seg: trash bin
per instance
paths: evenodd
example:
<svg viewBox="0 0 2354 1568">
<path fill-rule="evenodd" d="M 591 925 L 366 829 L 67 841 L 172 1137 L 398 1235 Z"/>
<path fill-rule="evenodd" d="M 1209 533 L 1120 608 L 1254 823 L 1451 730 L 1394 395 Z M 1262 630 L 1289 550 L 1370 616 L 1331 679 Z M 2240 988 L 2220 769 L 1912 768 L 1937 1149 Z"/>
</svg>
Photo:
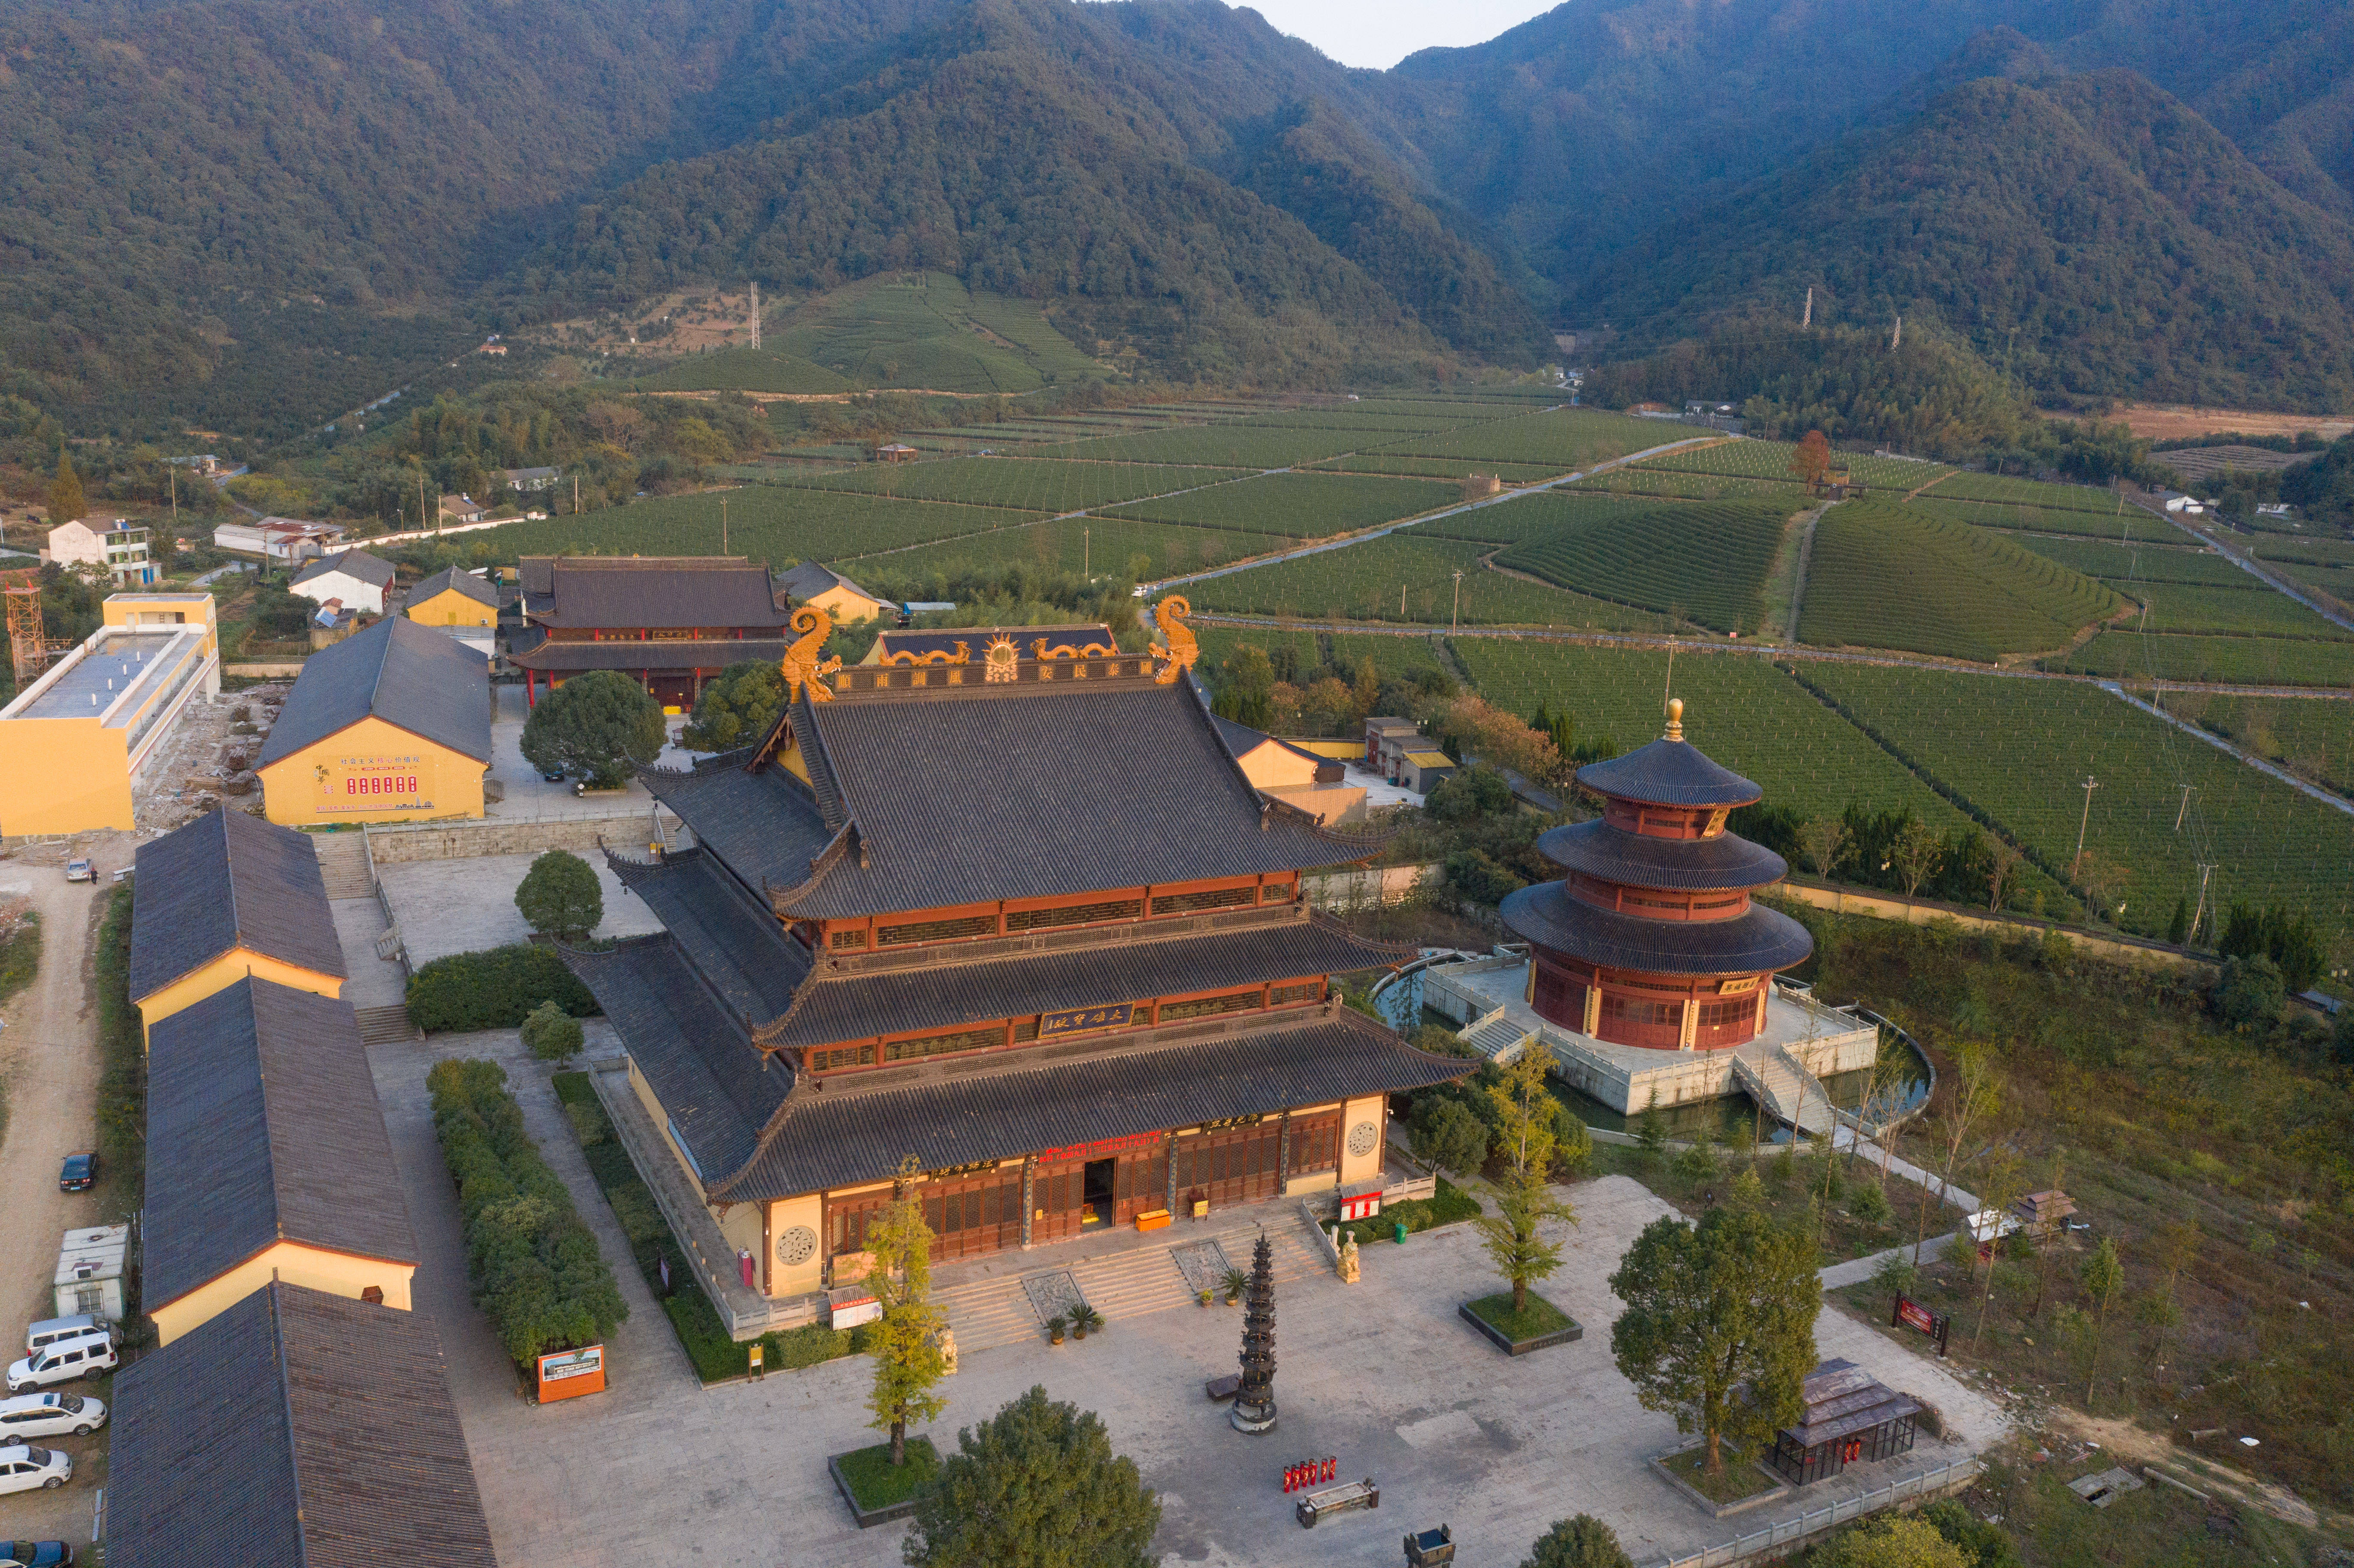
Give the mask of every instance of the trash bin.
<svg viewBox="0 0 2354 1568">
<path fill-rule="evenodd" d="M 1402 1245 L 1406 1241 L 1408 1234 L 1408 1228 L 1405 1221 L 1401 1220 L 1394 1223 L 1394 1241 Z"/>
</svg>

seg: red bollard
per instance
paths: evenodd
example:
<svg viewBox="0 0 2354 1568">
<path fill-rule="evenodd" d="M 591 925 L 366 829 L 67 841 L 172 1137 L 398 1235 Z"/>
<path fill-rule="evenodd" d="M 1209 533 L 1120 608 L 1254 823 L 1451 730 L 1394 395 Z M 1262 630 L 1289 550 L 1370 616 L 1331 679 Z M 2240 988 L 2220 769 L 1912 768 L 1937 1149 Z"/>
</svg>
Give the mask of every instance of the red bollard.
<svg viewBox="0 0 2354 1568">
<path fill-rule="evenodd" d="M 1287 1466 L 1283 1473 L 1283 1489 L 1285 1493 L 1288 1494 L 1298 1489 L 1299 1480 L 1299 1466 Z"/>
<path fill-rule="evenodd" d="M 1322 1477 L 1324 1481 L 1331 1482 L 1335 1478 L 1337 1465 L 1337 1457 L 1327 1457 L 1323 1463 Z"/>
</svg>

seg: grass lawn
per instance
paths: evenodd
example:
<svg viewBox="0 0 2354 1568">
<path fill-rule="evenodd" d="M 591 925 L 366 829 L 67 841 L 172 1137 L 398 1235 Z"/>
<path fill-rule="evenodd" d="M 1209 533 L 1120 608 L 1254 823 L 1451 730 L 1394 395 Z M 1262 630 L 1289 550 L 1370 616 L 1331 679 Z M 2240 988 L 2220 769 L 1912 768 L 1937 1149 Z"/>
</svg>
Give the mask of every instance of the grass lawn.
<svg viewBox="0 0 2354 1568">
<path fill-rule="evenodd" d="M 1546 1298 L 1531 1290 L 1524 1311 L 1514 1313 L 1510 1290 L 1473 1300 L 1469 1305 L 1473 1314 L 1516 1342 L 1565 1330 L 1574 1326 L 1574 1320 Z"/>
<path fill-rule="evenodd" d="M 1396 1225 L 1403 1222 L 1413 1234 L 1479 1216 L 1484 1211 L 1475 1198 L 1440 1176 L 1434 1198 L 1407 1200 L 1385 1206 L 1381 1213 L 1371 1218 L 1351 1222 L 1341 1226 L 1344 1235 L 1354 1235 L 1361 1246 L 1372 1242 L 1394 1241 Z"/>
<path fill-rule="evenodd" d="M 1773 1490 L 1777 1484 L 1747 1461 L 1742 1451 L 1730 1443 L 1720 1444 L 1725 1463 L 1722 1471 L 1712 1475 L 1705 1468 L 1707 1449 L 1704 1445 L 1667 1457 L 1660 1462 L 1674 1476 L 1718 1505 L 1735 1502 Z"/>
<path fill-rule="evenodd" d="M 733 1341 L 712 1303 L 696 1284 L 679 1244 L 607 1119 L 586 1072 L 555 1074 L 555 1090 L 566 1107 L 591 1171 L 629 1240 L 639 1270 L 663 1307 L 699 1376 L 708 1383 L 748 1374 L 749 1343 Z M 764 1370 L 790 1370 L 837 1358 L 861 1348 L 856 1334 L 813 1322 L 794 1330 L 762 1335 Z M 660 1266 L 664 1255 L 671 1260 L 672 1294 L 663 1297 Z"/>
<path fill-rule="evenodd" d="M 927 1485 L 938 1472 L 941 1460 L 929 1438 L 911 1436 L 906 1442 L 906 1465 L 895 1468 L 890 1462 L 890 1446 L 888 1441 L 843 1456 L 836 1461 L 860 1507 L 871 1511 L 907 1500 Z"/>
<path fill-rule="evenodd" d="M 1882 1218 L 1867 1192 L 1881 1193 L 1880 1174 L 1868 1151 L 1851 1160 L 1842 1155 L 1827 1193 L 1823 1167 L 1813 1155 L 1783 1145 L 1755 1160 L 1754 1167 L 1764 1187 L 1766 1213 L 1781 1224 L 1811 1229 L 1819 1222 L 1819 1246 L 1823 1264 L 1863 1256 L 1913 1240 L 1918 1189 L 1901 1180 L 1891 1180 L 1884 1190 L 1890 1211 Z M 1694 1220 L 1728 1199 L 1734 1176 L 1752 1164 L 1748 1148 L 1712 1149 L 1707 1159 L 1596 1142 L 1590 1169 L 1593 1177 L 1619 1173 L 1639 1181 Z M 1932 1235 L 1949 1231 L 1956 1215 L 1948 1210 L 1932 1215 Z"/>
</svg>

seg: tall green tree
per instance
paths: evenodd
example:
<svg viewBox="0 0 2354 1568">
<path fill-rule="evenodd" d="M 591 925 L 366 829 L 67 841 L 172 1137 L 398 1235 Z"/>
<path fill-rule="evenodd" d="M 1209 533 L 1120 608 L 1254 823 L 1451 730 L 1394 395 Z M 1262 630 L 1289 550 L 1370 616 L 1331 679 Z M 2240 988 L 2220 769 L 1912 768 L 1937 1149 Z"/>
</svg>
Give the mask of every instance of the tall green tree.
<svg viewBox="0 0 2354 1568">
<path fill-rule="evenodd" d="M 535 931 L 563 942 L 576 943 L 587 938 L 602 920 L 601 887 L 594 870 L 578 856 L 564 850 L 546 851 L 535 860 L 513 895 L 516 907 Z"/>
<path fill-rule="evenodd" d="M 1610 1527 L 1592 1516 L 1584 1513 L 1558 1521 L 1534 1542 L 1520 1568 L 1633 1568 L 1633 1563 Z"/>
<path fill-rule="evenodd" d="M 1820 1287 L 1813 1242 L 1754 1212 L 1718 1207 L 1694 1224 L 1666 1217 L 1645 1227 L 1607 1282 L 1627 1307 L 1612 1328 L 1613 1358 L 1645 1408 L 1674 1414 L 1680 1432 L 1699 1432 L 1706 1441 L 1708 1470 L 1723 1471 L 1722 1439 L 1745 1440 L 1757 1453 L 1802 1412 L 1802 1382 L 1818 1361 L 1812 1328 L 1819 1307 Z"/>
<path fill-rule="evenodd" d="M 86 514 L 87 507 L 83 486 L 69 455 L 60 448 L 54 476 L 48 488 L 48 518 L 53 526 L 78 520 Z"/>
<path fill-rule="evenodd" d="M 1130 1459 L 1114 1454 L 1099 1417 L 1048 1398 L 1044 1388 L 1035 1386 L 978 1426 L 959 1432 L 959 1452 L 945 1457 L 938 1478 L 917 1499 L 913 1529 L 902 1549 L 908 1568 L 1159 1568 L 1150 1544 L 1161 1521 L 1161 1506 Z"/>
<path fill-rule="evenodd" d="M 545 772 L 561 771 L 580 776 L 595 785 L 608 787 L 625 783 L 637 768 L 652 762 L 662 751 L 666 736 L 661 705 L 641 686 L 617 672 L 593 671 L 571 677 L 533 706 L 519 747 L 529 763 Z"/>
<path fill-rule="evenodd" d="M 2085 1401 L 2089 1408 L 2093 1399 L 2099 1368 L 2107 1312 L 2123 1291 L 2125 1277 L 2121 1257 L 2113 1239 L 2105 1237 L 2083 1264 L 2080 1277 L 2093 1307 L 2091 1338 Z"/>
<path fill-rule="evenodd" d="M 760 742 L 773 725 L 787 694 L 779 666 L 773 662 L 751 661 L 732 664 L 703 686 L 681 740 L 687 748 L 707 752 L 723 752 Z"/>
<path fill-rule="evenodd" d="M 945 1372 L 945 1358 L 937 1339 L 944 1316 L 928 1299 L 928 1255 L 932 1234 L 924 1219 L 917 1163 L 911 1156 L 902 1162 L 894 1198 L 866 1229 L 866 1246 L 874 1259 L 871 1277 L 883 1315 L 870 1334 L 875 1365 L 869 1404 L 873 1426 L 889 1431 L 892 1465 L 905 1465 L 907 1424 L 930 1420 L 946 1408 L 947 1401 L 934 1391 Z"/>
</svg>

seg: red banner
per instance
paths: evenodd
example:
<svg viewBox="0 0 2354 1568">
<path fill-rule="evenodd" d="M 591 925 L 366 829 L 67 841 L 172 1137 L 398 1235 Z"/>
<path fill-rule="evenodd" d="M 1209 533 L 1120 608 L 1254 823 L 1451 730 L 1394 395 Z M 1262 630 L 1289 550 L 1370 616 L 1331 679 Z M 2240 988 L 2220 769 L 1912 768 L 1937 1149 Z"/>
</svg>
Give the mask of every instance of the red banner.
<svg viewBox="0 0 2354 1568">
<path fill-rule="evenodd" d="M 1166 1133 L 1151 1131 L 1086 1144 L 1037 1151 L 1034 1158 L 1041 1163 L 1079 1160 L 1095 1160 L 1151 1146 L 1165 1139 Z"/>
<path fill-rule="evenodd" d="M 1935 1330 L 1935 1315 L 1922 1306 L 1907 1298 L 1900 1297 L 1897 1303 L 1897 1315 L 1901 1321 L 1926 1334 L 1934 1334 Z"/>
</svg>

